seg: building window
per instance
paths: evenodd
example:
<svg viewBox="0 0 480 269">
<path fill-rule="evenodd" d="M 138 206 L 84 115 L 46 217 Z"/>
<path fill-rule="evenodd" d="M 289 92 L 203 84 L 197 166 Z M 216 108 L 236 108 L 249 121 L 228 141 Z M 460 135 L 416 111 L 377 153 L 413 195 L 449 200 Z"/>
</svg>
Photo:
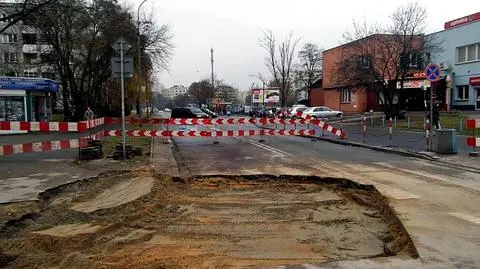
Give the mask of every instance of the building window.
<svg viewBox="0 0 480 269">
<path fill-rule="evenodd" d="M 32 45 L 37 44 L 37 34 L 22 34 L 23 45 L 24 44 L 30 44 Z"/>
<path fill-rule="evenodd" d="M 6 63 L 14 63 L 18 62 L 18 54 L 16 53 L 10 53 L 6 52 L 5 54 L 4 52 L 3 58 L 3 62 Z"/>
<path fill-rule="evenodd" d="M 478 44 L 473 44 L 465 46 L 459 47 L 457 49 L 457 63 L 462 63 L 475 61 L 479 61 L 480 59 L 480 43 L 476 43 Z"/>
<path fill-rule="evenodd" d="M 2 42 L 5 43 L 14 43 L 18 42 L 18 36 L 15 34 L 2 34 Z"/>
<path fill-rule="evenodd" d="M 37 58 L 37 54 L 35 53 L 24 53 L 23 56 L 25 63 L 30 64 L 34 63 Z"/>
<path fill-rule="evenodd" d="M 469 98 L 469 86 L 467 85 L 460 85 L 462 86 L 457 86 L 457 100 L 468 100 Z"/>
<path fill-rule="evenodd" d="M 360 68 L 365 69 L 367 69 L 371 67 L 371 61 L 369 56 L 359 56 L 357 59 L 358 63 Z"/>
<path fill-rule="evenodd" d="M 351 103 L 351 90 L 345 89 L 341 91 L 341 99 L 342 103 Z"/>
<path fill-rule="evenodd" d="M 35 72 L 25 71 L 24 73 L 24 77 L 37 77 L 37 73 Z"/>
<path fill-rule="evenodd" d="M 9 17 L 10 15 L 0 12 L 0 21 L 1 21 L 5 23 L 11 23 L 13 21 L 13 17 Z"/>
<path fill-rule="evenodd" d="M 16 96 L 0 96 L 0 121 L 23 121 L 25 120 L 25 116 L 24 97 Z"/>
<path fill-rule="evenodd" d="M 400 62 L 401 68 L 406 69 L 420 69 L 424 68 L 423 65 L 423 61 L 422 54 L 414 52 L 406 54 L 402 54 L 400 57 Z"/>
</svg>

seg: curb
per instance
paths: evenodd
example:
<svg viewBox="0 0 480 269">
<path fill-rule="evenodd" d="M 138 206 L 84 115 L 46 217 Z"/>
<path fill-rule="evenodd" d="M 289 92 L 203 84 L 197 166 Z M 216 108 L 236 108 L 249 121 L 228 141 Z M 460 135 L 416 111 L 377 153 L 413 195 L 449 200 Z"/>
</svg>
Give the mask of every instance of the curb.
<svg viewBox="0 0 480 269">
<path fill-rule="evenodd" d="M 438 157 L 429 156 L 429 155 L 411 151 L 403 150 L 396 148 L 386 148 L 388 147 L 370 145 L 346 140 L 341 140 L 328 137 L 324 137 L 308 136 L 297 136 L 311 139 L 315 139 L 341 145 L 348 146 L 364 148 L 376 151 L 382 152 L 421 159 L 439 163 L 454 166 L 457 168 L 460 168 L 464 170 L 468 170 L 472 172 L 480 173 L 480 169 L 476 167 L 469 166 L 460 164 L 443 161 Z M 272 128 L 265 126 L 256 126 L 264 129 L 272 129 Z"/>
</svg>

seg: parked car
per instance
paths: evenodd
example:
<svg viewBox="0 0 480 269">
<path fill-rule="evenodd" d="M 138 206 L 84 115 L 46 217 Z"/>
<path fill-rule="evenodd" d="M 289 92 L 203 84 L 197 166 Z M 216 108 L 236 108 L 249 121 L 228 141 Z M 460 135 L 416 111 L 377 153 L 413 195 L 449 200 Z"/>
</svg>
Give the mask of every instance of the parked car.
<svg viewBox="0 0 480 269">
<path fill-rule="evenodd" d="M 261 107 L 252 107 L 252 108 L 249 113 L 249 116 L 252 117 L 266 117 L 267 115 L 267 110 L 265 108 Z"/>
<path fill-rule="evenodd" d="M 209 115 L 205 113 L 201 110 L 199 108 L 189 107 L 185 107 L 183 108 L 173 108 L 171 113 L 171 117 L 174 118 L 209 118 Z"/>
<path fill-rule="evenodd" d="M 217 113 L 210 110 L 206 108 L 200 108 L 201 111 L 207 114 L 212 118 L 214 118 L 218 117 L 218 114 Z"/>
<path fill-rule="evenodd" d="M 309 115 L 316 118 L 331 118 L 335 117 L 339 118 L 343 117 L 343 112 L 339 111 L 336 111 L 324 106 L 320 106 L 322 107 L 312 107 L 308 109 L 303 111 L 304 114 Z"/>
<path fill-rule="evenodd" d="M 298 116 L 297 113 L 299 112 L 303 112 L 309 108 L 309 107 L 302 105 L 294 105 L 291 110 L 289 114 L 290 117 L 294 119 L 299 117 Z"/>
</svg>

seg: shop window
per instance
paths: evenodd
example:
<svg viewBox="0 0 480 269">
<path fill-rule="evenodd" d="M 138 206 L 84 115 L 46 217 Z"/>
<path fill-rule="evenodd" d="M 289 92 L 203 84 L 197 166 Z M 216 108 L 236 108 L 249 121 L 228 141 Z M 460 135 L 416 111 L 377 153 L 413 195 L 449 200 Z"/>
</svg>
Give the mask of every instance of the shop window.
<svg viewBox="0 0 480 269">
<path fill-rule="evenodd" d="M 14 63 L 18 62 L 18 54 L 16 53 L 12 53 L 6 52 L 5 54 L 4 52 L 3 58 L 3 62 L 6 63 Z"/>
<path fill-rule="evenodd" d="M 25 121 L 25 108 L 24 97 L 18 96 L 0 96 L 0 121 Z"/>
<path fill-rule="evenodd" d="M 14 43 L 18 42 L 18 36 L 15 34 L 2 34 L 2 42 L 5 43 Z"/>
<path fill-rule="evenodd" d="M 457 49 L 457 63 L 462 63 L 475 61 L 479 61 L 480 59 L 480 43 L 476 43 L 478 44 L 473 44 L 465 46 L 459 47 Z"/>
<path fill-rule="evenodd" d="M 342 103 L 351 103 L 351 90 L 347 89 L 345 89 L 341 91 L 341 99 Z"/>
<path fill-rule="evenodd" d="M 469 86 L 467 85 L 460 85 L 462 86 L 457 86 L 457 100 L 468 100 L 469 98 Z"/>
</svg>

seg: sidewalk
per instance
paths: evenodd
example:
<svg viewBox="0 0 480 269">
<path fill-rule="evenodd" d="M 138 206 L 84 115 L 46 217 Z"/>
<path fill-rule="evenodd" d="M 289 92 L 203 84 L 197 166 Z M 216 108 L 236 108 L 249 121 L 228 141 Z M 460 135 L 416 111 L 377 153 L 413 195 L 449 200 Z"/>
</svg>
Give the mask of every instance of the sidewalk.
<svg viewBox="0 0 480 269">
<path fill-rule="evenodd" d="M 179 170 L 177 166 L 173 151 L 174 151 L 172 143 L 168 144 L 164 144 L 162 138 L 154 138 L 151 154 L 150 165 L 157 173 L 162 174 L 167 174 L 173 176 L 180 176 Z"/>
<path fill-rule="evenodd" d="M 364 139 L 363 126 L 343 126 L 343 130 L 347 133 L 347 139 L 343 141 L 345 145 L 351 142 L 355 143 L 355 147 L 363 145 L 370 146 L 369 148 L 394 152 L 397 151 L 401 154 L 408 155 L 408 153 L 419 154 L 426 158 L 442 162 L 480 169 L 480 158 L 469 157 L 468 154 L 472 151 L 472 147 L 467 147 L 467 136 L 457 135 L 457 145 L 458 153 L 451 155 L 443 155 L 427 151 L 425 133 L 421 132 L 401 130 L 393 130 L 391 143 L 389 139 L 388 128 L 374 127 L 367 128 L 364 144 Z M 319 139 L 330 140 L 340 140 L 326 132 L 323 134 L 322 130 L 317 130 L 319 134 Z"/>
</svg>

